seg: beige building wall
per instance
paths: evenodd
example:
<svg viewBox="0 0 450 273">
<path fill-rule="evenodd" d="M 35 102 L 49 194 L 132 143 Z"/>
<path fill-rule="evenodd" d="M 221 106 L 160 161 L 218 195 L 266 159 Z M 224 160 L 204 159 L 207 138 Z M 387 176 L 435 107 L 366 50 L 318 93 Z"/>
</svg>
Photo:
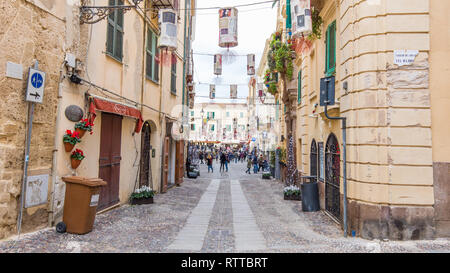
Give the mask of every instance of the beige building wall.
<svg viewBox="0 0 450 273">
<path fill-rule="evenodd" d="M 434 185 L 436 228 L 437 236 L 450 236 L 450 145 L 449 143 L 450 123 L 447 118 L 450 117 L 450 92 L 447 91 L 450 84 L 450 65 L 448 61 L 450 58 L 450 20 L 448 14 L 450 7 L 450 1 L 430 0 L 430 84 L 431 106 L 432 142 L 433 151 L 432 155 L 433 161 L 433 171 Z"/>
<path fill-rule="evenodd" d="M 347 118 L 347 171 L 349 207 L 349 232 L 355 230 L 359 236 L 370 238 L 410 239 L 434 237 L 434 217 L 435 191 L 433 185 L 433 157 L 441 158 L 445 152 L 434 152 L 434 145 L 446 145 L 441 141 L 436 141 L 432 129 L 432 111 L 434 105 L 429 96 L 436 91 L 430 88 L 429 73 L 433 58 L 433 40 L 430 41 L 430 1 L 415 0 L 411 1 L 363 1 L 343 0 L 315 1 L 311 4 L 321 9 L 320 15 L 323 19 L 322 38 L 316 41 L 295 60 L 294 80 L 288 83 L 288 88 L 296 88 L 298 71 L 302 69 L 302 99 L 296 110 L 297 161 L 299 172 L 310 174 L 310 153 L 312 140 L 326 144 L 330 132 L 337 136 L 341 151 L 343 142 L 340 121 L 328 120 L 325 116 L 323 107 L 318 106 L 320 94 L 320 78 L 324 77 L 324 68 L 326 47 L 325 38 L 328 25 L 336 20 L 337 29 L 336 44 L 336 105 L 328 108 L 329 116 L 342 116 Z M 412 65 L 400 66 L 394 64 L 394 50 L 419 50 L 418 54 Z M 320 182 L 321 206 L 325 209 L 325 183 Z M 340 209 L 342 220 L 343 168 L 341 153 L 341 202 Z M 435 74 L 437 89 L 441 86 L 438 82 L 444 70 L 440 66 Z M 433 127 L 442 138 L 447 134 L 445 128 Z M 436 52 L 442 61 L 447 53 L 442 49 Z M 435 119 L 443 118 L 438 113 L 443 110 L 435 110 Z M 445 98 L 442 92 L 437 91 L 436 98 Z M 435 2 L 436 9 L 447 10 Z M 344 83 L 349 86 L 344 91 Z M 441 29 L 447 29 L 444 24 Z M 440 105 L 446 104 L 441 100 Z"/>
<path fill-rule="evenodd" d="M 144 120 L 149 122 L 151 129 L 151 144 L 156 153 L 151 159 L 153 189 L 159 192 L 161 188 L 161 159 L 167 119 L 181 123 L 182 106 L 174 107 L 182 104 L 183 81 L 184 27 L 185 20 L 184 1 L 180 1 L 180 14 L 178 22 L 177 77 L 177 91 L 175 95 L 170 93 L 170 61 L 160 66 L 160 80 L 157 84 L 145 79 L 145 65 L 146 27 L 151 27 L 159 34 L 157 18 L 146 21 L 141 10 L 132 9 L 124 15 L 123 58 L 120 62 L 105 53 L 107 26 L 106 19 L 92 25 L 79 23 L 79 1 L 22 1 L 2 1 L 0 8 L 6 12 L 0 15 L 1 21 L 5 23 L 0 26 L 0 44 L 6 49 L 0 58 L 0 87 L 6 100 L 0 102 L 0 135 L 0 239 L 12 235 L 16 230 L 18 204 L 22 181 L 27 115 L 27 105 L 24 101 L 24 89 L 26 85 L 28 67 L 33 65 L 36 58 L 39 62 L 39 69 L 47 73 L 44 103 L 36 106 L 31 147 L 29 174 L 50 174 L 47 204 L 25 210 L 22 231 L 27 232 L 58 223 L 62 219 L 65 191 L 65 185 L 61 177 L 74 175 L 90 177 L 99 177 L 99 161 L 102 115 L 98 110 L 92 135 L 86 134 L 76 148 L 84 150 L 86 157 L 76 171 L 70 168 L 70 153 L 65 152 L 62 139 L 66 130 L 74 130 L 75 123 L 68 120 L 65 115 L 66 107 L 77 104 L 87 114 L 88 108 L 84 93 L 93 95 L 136 108 L 141 111 Z M 121 160 L 119 194 L 120 204 L 127 203 L 138 179 L 141 154 L 141 133 L 134 133 L 137 119 L 124 117 L 122 121 L 121 144 Z M 67 76 L 71 73 L 63 64 L 66 52 L 77 56 L 79 77 L 104 89 L 102 90 L 86 83 L 78 85 L 71 82 Z M 5 68 L 8 61 L 24 65 L 23 81 L 5 77 Z M 95 6 L 108 6 L 108 0 L 96 0 Z M 142 11 L 150 1 L 145 1 L 140 4 Z M 125 5 L 133 5 L 132 1 L 125 1 Z"/>
</svg>

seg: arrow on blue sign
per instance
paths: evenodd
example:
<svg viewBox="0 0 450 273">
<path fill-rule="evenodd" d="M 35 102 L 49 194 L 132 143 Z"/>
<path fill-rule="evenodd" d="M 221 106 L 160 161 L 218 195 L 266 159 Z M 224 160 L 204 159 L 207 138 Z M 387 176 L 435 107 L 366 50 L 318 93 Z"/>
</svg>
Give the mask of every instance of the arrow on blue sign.
<svg viewBox="0 0 450 273">
<path fill-rule="evenodd" d="M 31 81 L 32 86 L 37 89 L 41 88 L 43 84 L 43 79 L 42 75 L 38 73 L 34 73 L 32 76 Z"/>
</svg>

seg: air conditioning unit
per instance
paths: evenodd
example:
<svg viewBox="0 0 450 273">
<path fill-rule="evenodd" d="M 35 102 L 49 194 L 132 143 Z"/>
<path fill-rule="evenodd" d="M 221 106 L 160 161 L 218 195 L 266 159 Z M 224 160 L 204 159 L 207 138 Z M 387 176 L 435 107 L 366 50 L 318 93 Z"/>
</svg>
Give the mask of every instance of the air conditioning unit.
<svg viewBox="0 0 450 273">
<path fill-rule="evenodd" d="M 177 14 L 174 10 L 170 9 L 161 9 L 159 12 L 159 20 L 161 32 L 159 43 L 158 47 L 162 49 L 166 49 L 170 51 L 175 51 L 178 45 L 177 34 Z"/>
<path fill-rule="evenodd" d="M 311 9 L 310 0 L 292 0 L 291 3 L 292 30 L 292 36 L 295 37 L 305 36 L 309 35 L 312 31 L 312 20 L 311 13 L 312 13 Z"/>
</svg>

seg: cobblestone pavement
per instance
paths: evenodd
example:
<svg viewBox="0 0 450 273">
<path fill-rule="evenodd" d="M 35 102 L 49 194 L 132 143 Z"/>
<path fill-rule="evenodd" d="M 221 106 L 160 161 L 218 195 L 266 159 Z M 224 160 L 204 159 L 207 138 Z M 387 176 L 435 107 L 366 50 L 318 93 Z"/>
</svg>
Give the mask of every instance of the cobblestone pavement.
<svg viewBox="0 0 450 273">
<path fill-rule="evenodd" d="M 74 252 L 90 253 L 95 252 L 109 253 L 122 252 L 131 253 L 172 252 L 197 252 L 220 253 L 245 252 L 305 252 L 309 253 L 378 252 L 450 252 L 450 239 L 440 239 L 429 241 L 413 241 L 403 242 L 368 240 L 357 238 L 343 238 L 341 228 L 322 212 L 304 213 L 301 209 L 301 202 L 283 200 L 283 185 L 275 180 L 262 180 L 262 174 L 245 174 L 245 165 L 232 163 L 228 172 L 220 173 L 218 164 L 214 166 L 214 173 L 208 174 L 206 166 L 201 165 L 201 176 L 197 179 L 186 179 L 182 186 L 172 188 L 165 194 L 155 195 L 155 203 L 150 205 L 132 206 L 127 205 L 96 216 L 94 230 L 90 233 L 82 236 L 65 233 L 61 235 L 52 228 L 21 236 L 19 241 L 15 238 L 0 242 L 0 253 L 11 252 L 67 253 Z M 202 219 L 205 232 L 200 236 L 190 236 L 188 232 L 180 233 L 186 225 L 185 231 L 189 231 L 189 222 L 194 228 L 196 219 Z M 206 210 L 207 205 L 209 210 L 208 219 L 191 212 Z M 191 244 L 189 249 L 183 249 L 183 242 L 194 242 L 198 249 Z M 209 195 L 205 202 L 199 202 L 206 191 Z M 211 183 L 219 183 L 212 187 L 207 191 Z"/>
</svg>

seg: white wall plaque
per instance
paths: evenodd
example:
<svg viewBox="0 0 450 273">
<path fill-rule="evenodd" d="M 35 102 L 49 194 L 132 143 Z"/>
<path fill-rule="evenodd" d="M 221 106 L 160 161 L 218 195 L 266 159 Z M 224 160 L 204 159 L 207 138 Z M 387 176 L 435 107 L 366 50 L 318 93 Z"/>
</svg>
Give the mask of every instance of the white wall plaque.
<svg viewBox="0 0 450 273">
<path fill-rule="evenodd" d="M 395 50 L 394 53 L 394 64 L 401 66 L 405 65 L 409 65 L 413 63 L 415 59 L 419 52 L 418 50 Z"/>
<path fill-rule="evenodd" d="M 45 175 L 27 176 L 26 191 L 25 208 L 33 207 L 47 203 L 48 191 L 48 186 L 49 174 Z"/>
<path fill-rule="evenodd" d="M 17 64 L 12 62 L 7 62 L 6 73 L 6 77 L 14 78 L 17 79 L 22 80 L 23 78 L 23 68 L 21 64 Z"/>
</svg>

